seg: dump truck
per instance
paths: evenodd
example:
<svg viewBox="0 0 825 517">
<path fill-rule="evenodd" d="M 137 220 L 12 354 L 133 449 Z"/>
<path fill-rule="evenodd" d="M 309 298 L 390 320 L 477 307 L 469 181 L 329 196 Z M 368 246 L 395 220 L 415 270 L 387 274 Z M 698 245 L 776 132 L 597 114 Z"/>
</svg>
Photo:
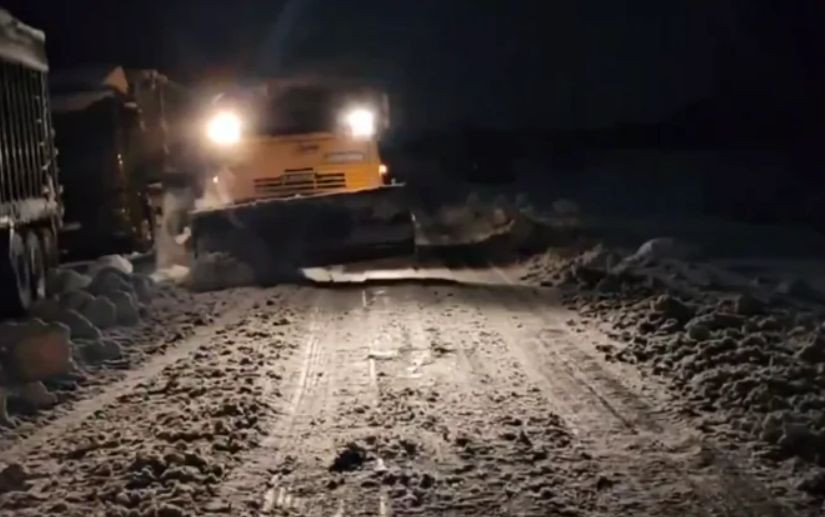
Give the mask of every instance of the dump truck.
<svg viewBox="0 0 825 517">
<path fill-rule="evenodd" d="M 45 49 L 45 37 L 43 33 L 20 22 L 0 8 L 0 310 L 5 315 L 15 315 L 25 312 L 33 302 L 46 297 L 48 270 L 59 261 L 57 237 L 61 224 L 63 210 L 61 201 L 47 78 L 49 69 Z"/>
<path fill-rule="evenodd" d="M 182 97 L 186 96 L 185 90 L 155 70 L 126 69 L 120 66 L 92 66 L 62 71 L 51 78 L 52 105 L 66 208 L 64 229 L 61 241 L 66 257 L 77 261 L 105 254 L 149 251 L 154 243 L 155 217 L 152 200 L 153 185 L 161 181 L 165 170 L 170 166 L 170 156 L 175 138 L 180 129 L 176 124 L 182 117 L 179 112 Z"/>
<path fill-rule="evenodd" d="M 123 67 L 91 67 L 82 69 L 64 70 L 51 78 L 52 109 L 59 152 L 58 158 L 64 190 L 65 219 L 61 237 L 61 249 L 68 260 L 83 260 L 106 254 L 148 250 L 152 242 L 151 213 L 142 192 L 142 182 L 139 178 L 143 127 L 139 110 L 129 94 L 129 86 Z"/>
<path fill-rule="evenodd" d="M 212 171 L 205 180 L 198 206 L 190 215 L 191 233 L 195 255 L 218 252 L 230 254 L 252 266 L 262 281 L 295 273 L 301 268 L 413 253 L 415 236 L 413 217 L 407 205 L 403 184 L 393 184 L 388 166 L 380 159 L 379 138 L 389 125 L 389 102 L 382 92 L 350 82 L 326 80 L 279 79 L 218 96 L 203 124 Z"/>
</svg>

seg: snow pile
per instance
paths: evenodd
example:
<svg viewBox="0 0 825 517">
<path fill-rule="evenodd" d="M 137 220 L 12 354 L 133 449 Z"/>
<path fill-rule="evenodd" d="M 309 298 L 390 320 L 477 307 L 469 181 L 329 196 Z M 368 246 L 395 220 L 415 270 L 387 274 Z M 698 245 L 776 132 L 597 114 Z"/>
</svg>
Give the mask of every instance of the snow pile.
<svg viewBox="0 0 825 517">
<path fill-rule="evenodd" d="M 698 285 L 680 271 L 697 269 L 701 266 L 683 261 L 695 251 L 672 239 L 657 239 L 647 242 L 627 258 L 599 246 L 573 257 L 545 259 L 543 272 L 534 267 L 530 279 L 563 288 L 565 303 L 588 319 L 593 318 L 610 325 L 609 335 L 626 346 L 603 348 L 609 359 L 631 362 L 667 378 L 697 412 L 715 412 L 745 436 L 761 441 L 777 459 L 795 458 L 802 462 L 800 488 L 818 497 L 825 497 L 825 484 L 810 481 L 825 475 L 825 330 L 822 307 L 802 302 L 789 306 L 787 299 L 728 290 L 724 285 Z"/>
<path fill-rule="evenodd" d="M 478 243 L 509 231 L 515 216 L 513 205 L 506 197 L 500 195 L 490 198 L 486 198 L 477 193 L 472 193 L 459 202 L 445 204 L 427 212 L 416 213 L 416 225 L 423 244 L 432 245 L 456 245 Z"/>
<path fill-rule="evenodd" d="M 256 280 L 254 272 L 251 267 L 228 254 L 222 253 L 209 253 L 200 256 L 196 259 L 189 273 L 186 283 L 191 290 L 200 292 L 227 289 L 228 288 L 254 285 Z"/>
<path fill-rule="evenodd" d="M 89 275 L 71 269 L 59 268 L 50 273 L 49 288 L 53 298 L 37 301 L 30 310 L 31 319 L 0 324 L 0 349 L 2 353 L 0 364 L 0 384 L 5 387 L 0 395 L 0 422 L 10 426 L 12 422 L 5 410 L 5 400 L 10 395 L 21 397 L 36 409 L 48 405 L 53 398 L 41 381 L 69 376 L 78 371 L 78 365 L 93 366 L 109 360 L 119 360 L 122 355 L 119 344 L 104 338 L 104 331 L 118 327 L 131 327 L 140 323 L 143 304 L 148 303 L 155 294 L 155 283 L 146 276 L 134 273 L 131 262 L 120 256 L 114 255 L 101 258 L 88 268 Z"/>
<path fill-rule="evenodd" d="M 91 339 L 99 338 L 102 330 L 118 326 L 133 326 L 139 323 L 142 305 L 151 301 L 156 291 L 155 283 L 150 277 L 133 272 L 132 263 L 120 256 L 107 256 L 100 259 L 89 268 L 89 276 L 70 270 L 58 269 L 52 277 L 50 292 L 56 297 L 38 302 L 32 307 L 31 314 L 44 320 L 62 323 L 70 329 L 72 338 Z"/>
<path fill-rule="evenodd" d="M 523 194 L 516 196 L 513 223 L 510 229 L 511 242 L 514 249 L 524 254 L 530 255 L 545 252 L 552 246 L 563 245 L 567 247 L 574 246 L 582 239 L 581 224 L 581 209 L 578 204 L 571 200 L 562 198 L 557 199 L 549 204 L 549 208 L 541 208 Z"/>
<path fill-rule="evenodd" d="M 532 256 L 527 261 L 526 266 L 528 271 L 521 279 L 542 285 L 556 287 L 580 282 L 586 286 L 595 287 L 595 284 L 606 278 L 623 260 L 622 255 L 616 251 L 607 249 L 600 244 L 593 247 L 579 252 L 561 251 L 550 250 L 544 253 Z"/>
</svg>

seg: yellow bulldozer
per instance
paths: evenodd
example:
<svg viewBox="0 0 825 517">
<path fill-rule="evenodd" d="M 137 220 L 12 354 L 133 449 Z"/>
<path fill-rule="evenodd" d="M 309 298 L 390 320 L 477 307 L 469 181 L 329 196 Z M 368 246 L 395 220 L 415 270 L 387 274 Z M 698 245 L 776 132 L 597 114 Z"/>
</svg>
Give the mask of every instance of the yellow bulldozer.
<svg viewBox="0 0 825 517">
<path fill-rule="evenodd" d="M 373 89 L 330 81 L 274 80 L 217 96 L 201 125 L 211 165 L 197 208 L 189 215 L 195 256 L 218 252 L 228 253 L 252 266 L 262 281 L 293 274 L 301 268 L 413 253 L 415 229 L 403 186 L 390 180 L 388 167 L 380 158 L 379 139 L 390 123 L 387 96 Z"/>
</svg>

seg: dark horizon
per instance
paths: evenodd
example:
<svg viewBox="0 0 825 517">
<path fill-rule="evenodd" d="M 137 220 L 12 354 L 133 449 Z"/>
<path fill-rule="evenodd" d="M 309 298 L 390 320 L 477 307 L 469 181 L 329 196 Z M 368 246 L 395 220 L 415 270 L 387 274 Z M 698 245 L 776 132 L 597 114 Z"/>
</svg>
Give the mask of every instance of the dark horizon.
<svg viewBox="0 0 825 517">
<path fill-rule="evenodd" d="M 410 126 L 431 129 L 470 126 L 512 128 L 588 129 L 658 123 L 697 108 L 707 111 L 735 104 L 728 117 L 743 113 L 810 126 L 817 124 L 822 111 L 818 93 L 825 87 L 825 73 L 816 65 L 824 37 L 818 29 L 825 17 L 824 5 L 809 1 L 788 5 L 770 0 L 751 2 L 729 0 L 699 7 L 686 0 L 663 4 L 645 0 L 630 8 L 599 0 L 547 4 L 530 1 L 504 5 L 494 2 L 384 2 L 360 0 L 342 7 L 322 0 L 297 0 L 265 3 L 179 0 L 160 6 L 136 1 L 106 2 L 91 0 L 11 0 L 2 3 L 17 17 L 47 32 L 49 56 L 55 70 L 100 63 L 159 69 L 173 78 L 187 83 L 241 76 L 304 72 L 359 75 L 386 85 L 402 103 Z"/>
</svg>

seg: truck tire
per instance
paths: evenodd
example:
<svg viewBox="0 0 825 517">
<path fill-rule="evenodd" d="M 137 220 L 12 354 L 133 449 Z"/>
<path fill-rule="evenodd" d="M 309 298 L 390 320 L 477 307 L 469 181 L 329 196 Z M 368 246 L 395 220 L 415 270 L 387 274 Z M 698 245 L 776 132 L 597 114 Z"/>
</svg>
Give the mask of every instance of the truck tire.
<svg viewBox="0 0 825 517">
<path fill-rule="evenodd" d="M 47 296 L 46 290 L 47 280 L 47 272 L 45 250 L 40 237 L 37 231 L 28 231 L 25 239 L 26 249 L 26 254 L 28 259 L 30 276 L 31 294 L 33 301 L 45 299 Z"/>
<path fill-rule="evenodd" d="M 32 286 L 29 262 L 26 251 L 26 244 L 20 234 L 10 230 L 0 246 L 0 293 L 0 310 L 4 315 L 19 316 L 27 312 L 32 302 Z"/>
</svg>

